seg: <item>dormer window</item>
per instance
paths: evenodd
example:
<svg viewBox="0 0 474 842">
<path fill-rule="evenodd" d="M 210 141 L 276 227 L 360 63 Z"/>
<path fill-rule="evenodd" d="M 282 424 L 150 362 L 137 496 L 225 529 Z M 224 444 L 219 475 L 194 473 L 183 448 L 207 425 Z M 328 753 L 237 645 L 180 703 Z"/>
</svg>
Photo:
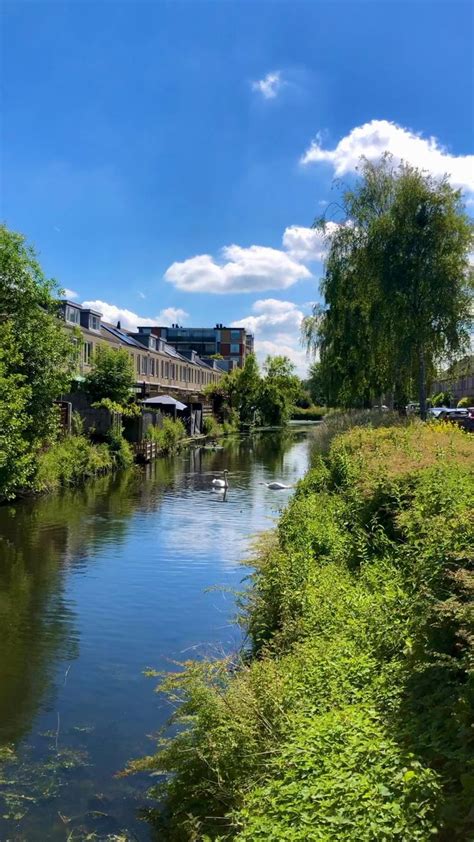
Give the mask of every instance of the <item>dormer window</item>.
<svg viewBox="0 0 474 842">
<path fill-rule="evenodd" d="M 99 331 L 100 329 L 100 318 L 97 316 L 92 314 L 91 313 L 90 318 L 89 326 L 91 330 Z"/>
<path fill-rule="evenodd" d="M 80 324 L 80 310 L 70 305 L 66 305 L 65 312 L 65 320 L 72 324 Z"/>
</svg>

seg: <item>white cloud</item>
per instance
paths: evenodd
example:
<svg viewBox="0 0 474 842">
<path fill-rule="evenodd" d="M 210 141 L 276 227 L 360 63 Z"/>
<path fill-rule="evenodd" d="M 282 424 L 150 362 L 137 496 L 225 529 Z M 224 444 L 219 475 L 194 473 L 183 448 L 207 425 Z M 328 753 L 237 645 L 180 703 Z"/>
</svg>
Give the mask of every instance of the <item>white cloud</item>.
<svg viewBox="0 0 474 842">
<path fill-rule="evenodd" d="M 307 370 L 308 364 L 307 356 L 300 344 L 300 331 L 301 321 L 304 315 L 303 311 L 295 303 L 271 298 L 256 301 L 252 307 L 253 314 L 235 321 L 230 325 L 244 327 L 255 336 L 255 352 L 261 364 L 268 355 L 287 355 L 295 365 L 300 376 L 304 376 Z"/>
<path fill-rule="evenodd" d="M 210 255 L 199 255 L 181 262 L 174 262 L 165 273 L 165 280 L 174 285 L 177 289 L 189 292 L 225 293 L 246 292 L 257 292 L 269 289 L 285 289 L 302 279 L 311 277 L 309 270 L 286 252 L 272 248 L 254 245 L 247 248 L 235 245 L 222 248 L 222 259 L 219 263 Z"/>
<path fill-rule="evenodd" d="M 141 291 L 138 291 L 138 297 L 143 300 L 146 299 L 146 295 Z"/>
<path fill-rule="evenodd" d="M 301 158 L 303 164 L 326 162 L 332 165 L 336 176 L 340 176 L 355 171 L 361 155 L 371 160 L 378 160 L 385 150 L 390 152 L 396 161 L 402 160 L 419 168 L 427 170 L 437 177 L 448 174 L 452 185 L 474 192 L 474 155 L 452 155 L 434 137 L 426 138 L 387 120 L 373 120 L 351 130 L 348 135 L 342 138 L 334 149 L 324 149 L 320 137 L 316 138 Z"/>
<path fill-rule="evenodd" d="M 175 323 L 179 323 L 184 321 L 188 318 L 189 314 L 183 309 L 179 308 L 170 307 L 164 309 L 160 312 L 156 318 L 159 321 L 155 322 L 161 325 L 168 326 Z"/>
<path fill-rule="evenodd" d="M 326 223 L 325 231 L 294 225 L 286 228 L 283 235 L 283 245 L 287 252 L 293 259 L 304 263 L 324 260 L 328 246 L 328 239 L 339 227 L 337 223 L 330 221 Z"/>
<path fill-rule="evenodd" d="M 159 325 L 169 325 L 178 321 L 184 321 L 188 316 L 187 312 L 179 308 L 165 308 L 152 318 L 141 316 L 125 308 L 121 308 L 113 304 L 108 303 L 101 300 L 91 300 L 83 302 L 82 306 L 94 309 L 101 313 L 104 321 L 114 324 L 120 321 L 121 325 L 125 330 L 136 331 L 138 325 L 148 326 Z"/>
<path fill-rule="evenodd" d="M 68 288 L 64 289 L 64 297 L 68 299 L 74 299 L 78 297 L 78 293 L 75 291 Z"/>
<path fill-rule="evenodd" d="M 252 90 L 257 91 L 266 99 L 275 99 L 283 84 L 280 71 L 274 71 L 266 74 L 266 75 L 263 79 L 252 82 Z"/>
</svg>

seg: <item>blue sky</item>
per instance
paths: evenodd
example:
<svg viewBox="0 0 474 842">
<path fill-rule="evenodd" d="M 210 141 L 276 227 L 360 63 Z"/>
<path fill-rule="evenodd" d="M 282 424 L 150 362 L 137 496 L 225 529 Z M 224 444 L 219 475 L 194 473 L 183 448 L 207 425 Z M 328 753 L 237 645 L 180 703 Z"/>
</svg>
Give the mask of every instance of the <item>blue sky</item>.
<svg viewBox="0 0 474 842">
<path fill-rule="evenodd" d="M 474 195 L 472 35 L 472 2 L 440 1 L 269 2 L 226 0 L 182 2 L 27 2 L 3 2 L 3 120 L 1 216 L 11 228 L 23 232 L 38 249 L 43 268 L 81 301 L 100 301 L 109 319 L 120 315 L 123 322 L 176 320 L 185 324 L 244 323 L 255 331 L 259 355 L 287 351 L 302 371 L 306 362 L 298 341 L 298 323 L 317 297 L 323 245 L 308 227 L 335 196 L 334 176 L 350 177 L 361 152 L 376 158 L 384 148 L 436 173 L 449 172 L 471 202 Z"/>
</svg>

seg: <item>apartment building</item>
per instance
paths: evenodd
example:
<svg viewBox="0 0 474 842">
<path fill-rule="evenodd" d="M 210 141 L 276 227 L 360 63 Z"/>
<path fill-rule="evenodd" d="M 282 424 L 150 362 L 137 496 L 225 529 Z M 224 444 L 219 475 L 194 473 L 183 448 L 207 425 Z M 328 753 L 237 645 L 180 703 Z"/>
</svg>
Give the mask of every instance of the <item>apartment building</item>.
<svg viewBox="0 0 474 842">
<path fill-rule="evenodd" d="M 149 330 L 154 335 L 163 339 L 180 353 L 196 352 L 200 358 L 208 359 L 215 354 L 219 354 L 231 365 L 225 367 L 228 369 L 236 366 L 243 367 L 247 355 L 253 352 L 254 341 L 253 336 L 243 327 L 227 327 L 222 324 L 217 324 L 212 328 L 205 328 L 183 327 L 175 324 L 170 327 L 164 326 L 154 326 L 150 328 L 138 327 L 139 331 Z"/>
<path fill-rule="evenodd" d="M 219 380 L 223 373 L 215 361 L 204 362 L 197 353 L 190 357 L 181 354 L 161 337 L 153 334 L 149 328 L 139 328 L 138 332 L 125 331 L 120 324 L 114 325 L 103 321 L 101 312 L 81 307 L 78 303 L 64 299 L 61 303 L 61 313 L 67 327 L 80 330 L 82 341 L 80 352 L 79 378 L 83 377 L 90 370 L 95 349 L 99 344 L 104 343 L 116 348 L 125 348 L 129 353 L 132 360 L 136 378 L 135 390 L 143 396 L 173 391 L 192 394 L 201 392 L 204 387 Z"/>
</svg>

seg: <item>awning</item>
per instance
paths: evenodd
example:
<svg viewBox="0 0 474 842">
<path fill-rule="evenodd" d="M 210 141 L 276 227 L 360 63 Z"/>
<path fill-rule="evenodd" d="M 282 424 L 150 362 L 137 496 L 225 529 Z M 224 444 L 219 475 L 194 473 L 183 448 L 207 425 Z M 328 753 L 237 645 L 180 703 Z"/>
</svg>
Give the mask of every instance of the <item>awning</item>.
<svg viewBox="0 0 474 842">
<path fill-rule="evenodd" d="M 176 409 L 181 411 L 187 409 L 187 405 L 184 404 L 179 401 L 168 395 L 159 396 L 143 400 L 142 403 L 146 405 L 165 406 L 175 407 Z"/>
</svg>

